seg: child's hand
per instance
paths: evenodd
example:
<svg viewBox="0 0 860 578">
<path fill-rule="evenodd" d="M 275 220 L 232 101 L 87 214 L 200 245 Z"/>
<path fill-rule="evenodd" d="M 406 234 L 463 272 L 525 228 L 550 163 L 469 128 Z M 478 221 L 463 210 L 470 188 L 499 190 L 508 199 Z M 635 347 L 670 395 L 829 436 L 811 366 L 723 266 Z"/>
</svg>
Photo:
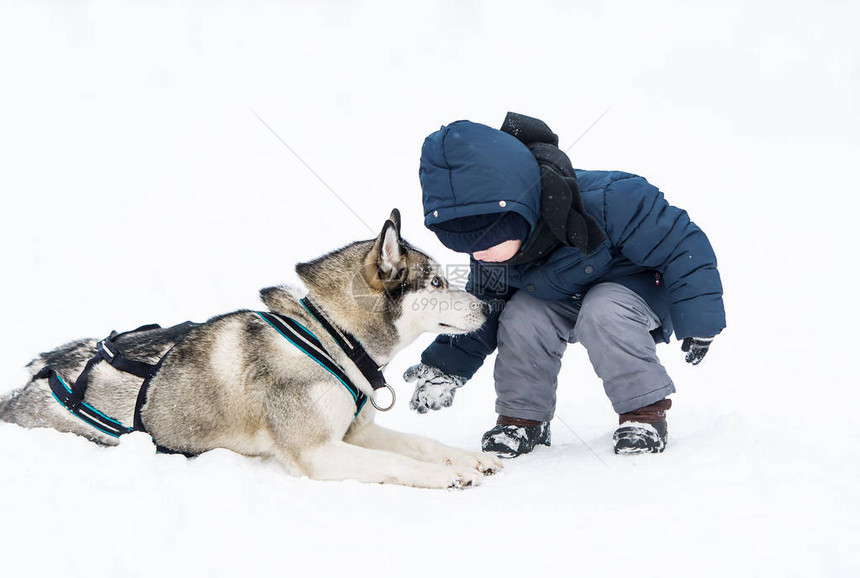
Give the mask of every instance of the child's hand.
<svg viewBox="0 0 860 578">
<path fill-rule="evenodd" d="M 465 384 L 467 379 L 461 376 L 450 375 L 437 368 L 420 363 L 407 369 L 403 377 L 406 382 L 415 382 L 415 390 L 410 402 L 410 408 L 420 413 L 426 413 L 430 410 L 438 410 L 452 405 L 455 390 Z"/>
<path fill-rule="evenodd" d="M 690 337 L 683 339 L 682 347 L 682 351 L 687 353 L 685 360 L 693 365 L 698 365 L 707 353 L 714 337 L 705 338 Z"/>
</svg>

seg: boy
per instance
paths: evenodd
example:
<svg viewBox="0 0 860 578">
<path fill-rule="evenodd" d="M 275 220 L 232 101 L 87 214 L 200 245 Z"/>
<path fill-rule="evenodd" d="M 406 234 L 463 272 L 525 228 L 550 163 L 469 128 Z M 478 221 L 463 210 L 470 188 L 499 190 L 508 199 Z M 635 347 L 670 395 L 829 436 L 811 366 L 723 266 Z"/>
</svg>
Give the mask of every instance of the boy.
<svg viewBox="0 0 860 578">
<path fill-rule="evenodd" d="M 714 253 L 707 238 L 683 211 L 666 203 L 662 193 L 641 177 L 623 172 L 574 170 L 567 156 L 557 148 L 558 138 L 542 121 L 509 112 L 500 131 L 468 121 L 455 122 L 430 135 L 423 144 L 420 173 L 426 224 L 447 248 L 472 255 L 467 290 L 493 305 L 489 319 L 480 330 L 467 335 L 439 336 L 422 354 L 421 363 L 408 369 L 403 378 L 416 384 L 410 406 L 421 413 L 451 406 L 456 388 L 464 385 L 497 346 L 495 373 L 497 424 L 482 437 L 482 450 L 513 458 L 551 441 L 549 422 L 554 415 L 557 378 L 567 343 L 582 343 L 620 419 L 613 437 L 615 453 L 659 453 L 665 448 L 667 436 L 666 412 L 675 386 L 656 356 L 656 342 L 668 342 L 674 329 L 689 363 L 698 364 L 725 323 L 722 288 Z"/>
</svg>

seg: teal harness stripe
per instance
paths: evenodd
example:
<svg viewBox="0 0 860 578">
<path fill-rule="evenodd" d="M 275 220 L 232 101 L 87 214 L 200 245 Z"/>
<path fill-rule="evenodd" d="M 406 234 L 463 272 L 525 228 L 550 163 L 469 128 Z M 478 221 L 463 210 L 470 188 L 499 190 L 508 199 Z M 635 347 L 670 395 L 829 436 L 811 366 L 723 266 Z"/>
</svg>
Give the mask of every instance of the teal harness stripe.
<svg viewBox="0 0 860 578">
<path fill-rule="evenodd" d="M 121 422 L 107 416 L 90 405 L 85 402 L 81 402 L 76 411 L 68 406 L 55 392 L 56 386 L 50 388 L 52 395 L 56 401 L 62 405 L 73 415 L 106 434 L 117 438 L 121 435 L 133 431 L 133 429 L 123 425 Z M 72 395 L 72 390 L 58 373 L 52 371 L 52 376 L 48 376 L 50 380 L 56 379 L 56 383 L 59 383 L 68 395 Z M 85 414 L 93 414 L 101 419 L 102 423 L 95 419 Z M 106 428 L 111 426 L 116 427 L 115 432 Z"/>
<path fill-rule="evenodd" d="M 343 371 L 328 354 L 317 337 L 300 323 L 291 318 L 271 313 L 257 311 L 256 314 L 294 346 L 316 362 L 337 379 L 344 386 L 354 399 L 357 408 L 354 415 L 357 417 L 367 400 L 367 396 L 357 388 Z"/>
</svg>

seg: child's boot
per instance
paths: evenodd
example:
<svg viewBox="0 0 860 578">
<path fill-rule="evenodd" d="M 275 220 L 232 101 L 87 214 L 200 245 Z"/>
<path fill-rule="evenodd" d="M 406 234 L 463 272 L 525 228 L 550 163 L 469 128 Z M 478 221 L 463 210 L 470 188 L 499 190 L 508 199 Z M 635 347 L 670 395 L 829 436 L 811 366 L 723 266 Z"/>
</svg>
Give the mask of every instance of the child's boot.
<svg viewBox="0 0 860 578">
<path fill-rule="evenodd" d="M 665 449 L 668 431 L 666 417 L 666 412 L 671 406 L 671 399 L 665 399 L 619 416 L 619 426 L 614 433 L 613 437 L 615 454 L 621 454 L 660 453 Z"/>
<path fill-rule="evenodd" d="M 520 455 L 531 452 L 537 445 L 551 446 L 551 435 L 549 422 L 545 422 L 504 416 L 499 416 L 496 426 L 484 434 L 482 438 L 482 450 L 496 455 L 501 458 L 514 458 Z"/>
</svg>

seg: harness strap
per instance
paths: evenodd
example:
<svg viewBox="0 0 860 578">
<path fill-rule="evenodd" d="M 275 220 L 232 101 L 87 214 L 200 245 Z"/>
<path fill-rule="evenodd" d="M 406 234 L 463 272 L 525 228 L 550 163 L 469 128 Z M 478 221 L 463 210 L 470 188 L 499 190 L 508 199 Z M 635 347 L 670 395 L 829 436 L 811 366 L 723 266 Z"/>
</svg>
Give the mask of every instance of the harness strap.
<svg viewBox="0 0 860 578">
<path fill-rule="evenodd" d="M 370 356 L 357 339 L 348 332 L 340 330 L 331 323 L 307 297 L 300 300 L 301 305 L 318 321 L 361 372 L 371 385 L 374 391 L 387 386 L 384 376 L 379 365 Z"/>
<path fill-rule="evenodd" d="M 131 331 L 120 333 L 114 331 L 106 338 L 98 342 L 96 346 L 98 354 L 89 360 L 78 378 L 73 384 L 69 398 L 70 407 L 77 407 L 82 403 L 89 383 L 89 373 L 96 364 L 104 360 L 117 369 L 121 371 L 127 372 L 142 378 L 146 378 L 155 366 L 144 362 L 130 360 L 121 354 L 113 342 L 118 338 L 129 334 L 156 329 L 160 329 L 159 325 L 145 325 Z"/>
<path fill-rule="evenodd" d="M 123 355 L 116 346 L 114 342 L 117 337 L 131 333 L 156 329 L 160 329 L 160 325 L 146 325 L 132 331 L 121 334 L 114 332 L 107 338 L 102 340 L 97 343 L 97 349 L 102 359 L 103 359 L 118 370 L 132 374 L 142 378 L 146 379 L 157 365 L 140 361 L 132 360 Z"/>
<path fill-rule="evenodd" d="M 89 425 L 110 436 L 117 437 L 132 432 L 135 428 L 130 428 L 100 412 L 90 405 L 77 398 L 74 388 L 69 387 L 59 374 L 49 367 L 44 367 L 34 378 L 41 379 L 48 378 L 51 391 L 56 400 L 65 407 L 71 413 Z"/>
<path fill-rule="evenodd" d="M 134 414 L 134 431 L 147 432 L 141 417 L 141 411 L 143 406 L 147 400 L 148 389 L 152 379 L 157 373 L 170 353 L 171 353 L 178 343 L 169 349 L 159 361 L 156 365 L 154 365 L 149 373 L 145 378 L 138 393 L 135 405 Z"/>
<path fill-rule="evenodd" d="M 134 431 L 149 433 L 143 423 L 141 415 L 141 411 L 147 400 L 149 387 L 152 380 L 158 372 L 169 355 L 173 350 L 181 342 L 180 338 L 162 357 L 144 381 L 139 391 L 135 405 L 134 416 Z M 152 440 L 155 445 L 157 453 L 168 454 L 178 454 L 183 455 L 187 458 L 193 458 L 200 454 L 178 450 L 174 450 L 158 443 L 153 436 Z M 194 325 L 191 321 L 182 325 Z"/>
<path fill-rule="evenodd" d="M 297 348 L 310 357 L 340 381 L 349 392 L 355 400 L 356 408 L 355 417 L 359 414 L 367 400 L 367 396 L 355 385 L 327 352 L 317 337 L 299 323 L 288 317 L 275 313 L 257 311 L 256 314 L 266 322 Z"/>
<path fill-rule="evenodd" d="M 134 374 L 144 378 L 136 400 L 134 412 L 134 431 L 139 431 L 148 433 L 143 423 L 141 416 L 141 411 L 147 400 L 148 390 L 151 382 L 163 365 L 171 353 L 185 338 L 191 329 L 198 324 L 191 321 L 187 321 L 178 325 L 171 327 L 171 331 L 182 332 L 180 337 L 177 338 L 173 346 L 169 348 L 157 363 L 153 365 L 132 361 L 118 354 L 115 357 L 121 364 L 131 366 L 134 364 L 149 365 L 149 369 L 145 375 Z M 185 453 L 183 452 L 174 452 L 156 444 L 157 450 L 166 453 Z M 159 326 L 146 326 L 135 331 L 142 330 L 145 328 L 156 328 Z M 191 454 L 183 454 L 188 457 Z"/>
</svg>

